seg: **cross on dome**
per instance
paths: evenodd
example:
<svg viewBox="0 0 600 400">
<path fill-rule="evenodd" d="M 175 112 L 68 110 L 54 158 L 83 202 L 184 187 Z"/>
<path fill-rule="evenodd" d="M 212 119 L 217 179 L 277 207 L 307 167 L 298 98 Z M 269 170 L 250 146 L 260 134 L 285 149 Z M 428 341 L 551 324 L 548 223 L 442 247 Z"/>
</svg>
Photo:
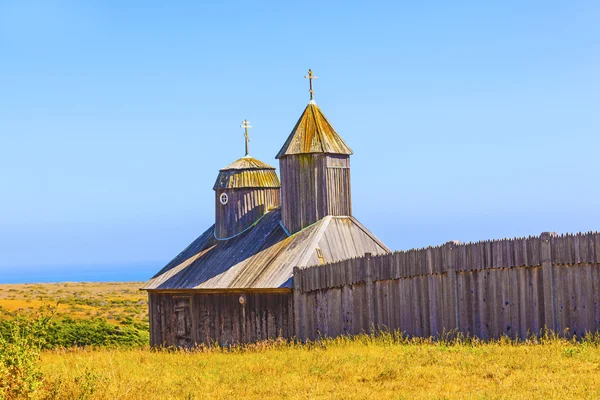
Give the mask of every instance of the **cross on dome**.
<svg viewBox="0 0 600 400">
<path fill-rule="evenodd" d="M 249 143 L 250 141 L 249 136 L 248 129 L 253 127 L 248 123 L 250 122 L 245 119 L 240 127 L 245 129 L 245 135 L 244 133 L 245 141 L 245 156 L 249 156 Z"/>
<path fill-rule="evenodd" d="M 310 91 L 309 89 L 310 95 L 310 100 L 313 101 L 314 101 L 313 81 L 313 79 L 319 78 L 316 76 L 314 76 L 312 69 L 309 69 L 308 74 L 305 78 L 309 79 Z"/>
</svg>

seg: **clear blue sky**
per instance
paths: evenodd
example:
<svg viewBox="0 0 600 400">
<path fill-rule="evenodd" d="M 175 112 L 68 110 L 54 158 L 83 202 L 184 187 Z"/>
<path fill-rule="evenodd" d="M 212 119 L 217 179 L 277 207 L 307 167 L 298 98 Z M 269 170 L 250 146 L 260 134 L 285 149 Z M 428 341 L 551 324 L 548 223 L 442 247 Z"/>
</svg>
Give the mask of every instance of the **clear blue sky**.
<svg viewBox="0 0 600 400">
<path fill-rule="evenodd" d="M 276 166 L 275 156 L 308 101 L 308 83 L 303 77 L 311 67 L 319 78 L 315 83 L 316 101 L 353 150 L 352 177 L 355 216 L 392 248 L 401 249 L 440 244 L 453 239 L 465 241 L 536 234 L 548 230 L 568 232 L 600 229 L 598 156 L 600 145 L 600 9 L 599 1 L 397 2 L 277 2 L 25 1 L 0 1 L 0 269 L 36 267 L 51 271 L 62 266 L 164 264 L 213 223 L 213 186 L 218 169 L 243 155 L 242 118 L 251 120 L 251 154 Z"/>
</svg>

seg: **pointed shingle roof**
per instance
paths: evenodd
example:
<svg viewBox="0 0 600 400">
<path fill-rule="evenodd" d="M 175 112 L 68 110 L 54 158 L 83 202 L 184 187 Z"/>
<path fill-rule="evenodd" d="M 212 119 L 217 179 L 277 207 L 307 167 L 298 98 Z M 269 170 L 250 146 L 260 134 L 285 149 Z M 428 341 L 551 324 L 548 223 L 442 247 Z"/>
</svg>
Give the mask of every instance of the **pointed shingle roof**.
<svg viewBox="0 0 600 400">
<path fill-rule="evenodd" d="M 276 157 L 278 159 L 284 156 L 295 154 L 321 153 L 350 155 L 354 153 L 337 133 L 315 102 L 311 101 L 307 106 L 288 138 Z"/>
</svg>

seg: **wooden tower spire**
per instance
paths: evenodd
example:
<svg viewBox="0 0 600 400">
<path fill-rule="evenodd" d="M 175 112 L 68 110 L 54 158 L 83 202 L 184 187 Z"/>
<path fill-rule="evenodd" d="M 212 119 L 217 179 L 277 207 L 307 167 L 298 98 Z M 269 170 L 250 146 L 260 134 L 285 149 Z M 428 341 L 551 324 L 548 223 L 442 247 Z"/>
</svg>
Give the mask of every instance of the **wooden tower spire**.
<svg viewBox="0 0 600 400">
<path fill-rule="evenodd" d="M 350 181 L 350 157 L 352 151 L 335 130 L 315 102 L 311 81 L 316 78 L 311 70 L 309 70 L 310 90 L 311 99 L 277 156 L 280 164 L 282 203 L 282 221 L 289 233 L 295 233 L 316 222 L 327 215 L 344 216 L 352 216 Z"/>
</svg>

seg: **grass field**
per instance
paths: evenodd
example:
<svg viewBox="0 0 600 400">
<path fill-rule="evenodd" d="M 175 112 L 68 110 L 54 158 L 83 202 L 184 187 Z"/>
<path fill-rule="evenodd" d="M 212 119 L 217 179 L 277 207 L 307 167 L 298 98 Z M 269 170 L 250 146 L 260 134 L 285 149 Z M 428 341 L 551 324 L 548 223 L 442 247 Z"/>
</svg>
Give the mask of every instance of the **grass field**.
<svg viewBox="0 0 600 400">
<path fill-rule="evenodd" d="M 64 282 L 64 283 L 24 284 L 0 284 L 0 316 L 20 310 L 24 312 L 33 312 L 43 305 L 57 305 L 57 318 L 66 316 L 75 319 L 103 318 L 110 322 L 117 324 L 126 318 L 130 318 L 137 322 L 147 321 L 147 293 L 139 290 L 143 283 L 139 282 L 85 283 Z"/>
<path fill-rule="evenodd" d="M 42 366 L 48 383 L 57 399 L 85 398 L 102 399 L 187 399 L 214 398 L 218 399 L 319 398 L 377 399 L 382 398 L 417 399 L 600 399 L 600 348 L 597 344 L 584 344 L 554 339 L 542 344 L 513 344 L 507 341 L 483 344 L 447 344 L 398 341 L 382 338 L 361 337 L 356 340 L 342 339 L 325 341 L 322 345 L 307 346 L 278 344 L 265 344 L 246 351 L 192 353 L 139 350 L 86 350 L 45 352 L 42 356 Z"/>
<path fill-rule="evenodd" d="M 152 350 L 147 347 L 111 348 L 102 347 L 62 348 L 42 351 L 37 363 L 43 379 L 33 398 L 46 399 L 189 399 L 337 398 L 360 399 L 366 398 L 423 399 L 600 399 L 600 336 L 579 342 L 557 338 L 537 339 L 518 343 L 506 339 L 484 343 L 474 340 L 451 341 L 411 340 L 386 334 L 377 337 L 337 338 L 303 345 L 276 341 L 229 349 L 202 348 L 194 351 Z M 115 316 L 132 317 L 124 310 L 135 308 L 135 318 L 145 320 L 145 295 L 136 290 L 138 283 L 108 284 L 0 285 L 0 303 L 5 310 L 24 301 L 33 308 L 38 294 L 58 296 L 66 301 L 59 312 L 59 318 L 72 316 L 79 319 Z M 82 313 L 78 308 L 83 300 L 88 307 Z M 4 318 L 12 314 L 6 311 Z"/>
</svg>

